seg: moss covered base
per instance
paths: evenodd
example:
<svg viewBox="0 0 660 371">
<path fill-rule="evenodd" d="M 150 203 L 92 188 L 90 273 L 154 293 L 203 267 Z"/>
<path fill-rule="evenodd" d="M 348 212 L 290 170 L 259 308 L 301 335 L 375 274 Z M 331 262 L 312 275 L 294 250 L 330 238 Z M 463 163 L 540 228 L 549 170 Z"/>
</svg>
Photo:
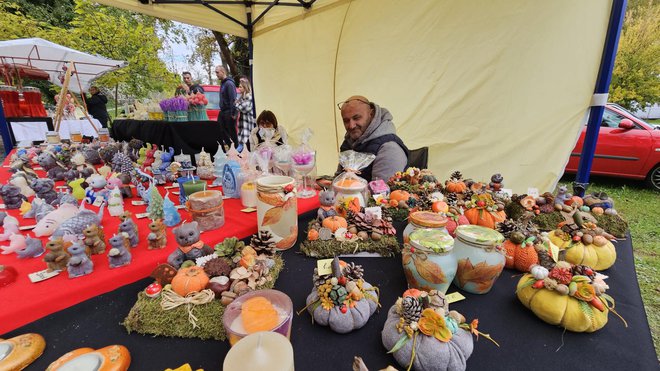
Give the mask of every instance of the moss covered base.
<svg viewBox="0 0 660 371">
<path fill-rule="evenodd" d="M 338 255 L 349 254 L 355 254 L 363 252 L 377 253 L 384 257 L 390 257 L 401 252 L 401 248 L 395 236 L 384 236 L 378 241 L 341 242 L 334 239 L 325 241 L 321 240 L 309 241 L 304 241 L 301 246 L 301 250 L 306 256 L 317 258 L 331 258 Z"/>
<path fill-rule="evenodd" d="M 197 323 L 198 327 L 193 329 L 192 325 L 188 320 L 188 312 L 185 305 L 166 311 L 161 308 L 161 298 L 148 298 L 142 290 L 138 295 L 137 301 L 122 324 L 123 324 L 129 333 L 134 332 L 151 335 L 160 336 L 207 339 L 226 340 L 226 334 L 222 322 L 225 307 L 218 299 L 206 304 L 195 306 L 193 312 L 198 319 Z M 274 258 L 276 265 L 270 272 L 272 279 L 258 289 L 268 289 L 273 287 L 278 276 L 283 267 L 284 262 L 280 255 L 276 255 Z"/>
<path fill-rule="evenodd" d="M 592 215 L 596 218 L 598 226 L 602 228 L 607 232 L 618 238 L 625 238 L 629 227 L 626 221 L 618 215 L 612 215 L 605 214 L 601 215 Z"/>
<path fill-rule="evenodd" d="M 565 220 L 561 213 L 557 211 L 550 213 L 542 213 L 534 217 L 532 221 L 538 228 L 539 230 L 544 231 L 549 231 L 553 230 L 557 228 L 559 223 Z"/>
</svg>

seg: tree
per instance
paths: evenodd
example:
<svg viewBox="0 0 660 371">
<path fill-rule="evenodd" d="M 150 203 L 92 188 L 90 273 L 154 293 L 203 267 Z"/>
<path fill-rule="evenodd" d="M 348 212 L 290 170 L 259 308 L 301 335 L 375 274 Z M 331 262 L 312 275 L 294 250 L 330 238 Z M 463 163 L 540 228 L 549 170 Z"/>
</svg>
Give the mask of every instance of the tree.
<svg viewBox="0 0 660 371">
<path fill-rule="evenodd" d="M 229 75 L 234 76 L 249 75 L 249 54 L 247 44 L 247 39 L 223 33 L 216 31 L 212 31 L 219 45 L 222 60 L 228 70 Z"/>
<path fill-rule="evenodd" d="M 210 85 L 213 81 L 214 75 L 214 56 L 219 55 L 220 51 L 215 37 L 210 30 L 203 29 L 199 29 L 199 31 L 195 36 L 196 42 L 194 50 L 189 59 L 190 64 L 200 63 L 206 72 Z"/>
<path fill-rule="evenodd" d="M 615 102 L 629 109 L 660 103 L 660 21 L 660 4 L 649 1 L 643 2 L 637 1 L 632 3 L 626 15 L 619 43 L 619 47 L 613 72 L 610 90 L 610 101 Z"/>
</svg>

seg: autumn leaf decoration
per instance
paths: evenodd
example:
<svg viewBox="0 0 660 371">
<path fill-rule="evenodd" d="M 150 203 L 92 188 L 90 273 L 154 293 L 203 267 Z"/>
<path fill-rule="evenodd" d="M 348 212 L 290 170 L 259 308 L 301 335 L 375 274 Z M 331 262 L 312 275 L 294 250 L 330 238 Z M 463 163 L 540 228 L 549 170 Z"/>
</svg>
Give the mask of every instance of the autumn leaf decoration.
<svg viewBox="0 0 660 371">
<path fill-rule="evenodd" d="M 452 337 L 452 332 L 447 327 L 444 317 L 440 315 L 431 308 L 426 308 L 422 313 L 420 320 L 418 322 L 418 327 L 421 332 L 428 336 L 433 336 L 438 340 L 444 342 L 449 342 Z"/>
<path fill-rule="evenodd" d="M 446 278 L 441 268 L 436 264 L 428 260 L 428 257 L 427 253 L 418 249 L 414 249 L 411 253 L 411 249 L 404 249 L 402 256 L 403 265 L 407 265 L 412 261 L 419 275 L 425 280 L 434 284 L 441 284 L 446 283 Z"/>
<path fill-rule="evenodd" d="M 461 287 L 465 287 L 466 283 L 473 283 L 478 291 L 486 291 L 490 287 L 492 283 L 500 274 L 503 268 L 503 264 L 493 265 L 489 265 L 485 262 L 481 262 L 474 266 L 468 258 L 459 260 L 458 265 L 457 273 L 456 277 Z"/>
<path fill-rule="evenodd" d="M 271 225 L 278 223 L 285 211 L 286 211 L 292 208 L 297 208 L 297 197 L 289 197 L 286 201 L 281 198 L 278 194 L 266 194 L 258 193 L 258 199 L 263 202 L 269 205 L 273 206 L 273 208 L 269 209 L 265 214 L 262 221 L 262 226 L 266 226 Z"/>
</svg>

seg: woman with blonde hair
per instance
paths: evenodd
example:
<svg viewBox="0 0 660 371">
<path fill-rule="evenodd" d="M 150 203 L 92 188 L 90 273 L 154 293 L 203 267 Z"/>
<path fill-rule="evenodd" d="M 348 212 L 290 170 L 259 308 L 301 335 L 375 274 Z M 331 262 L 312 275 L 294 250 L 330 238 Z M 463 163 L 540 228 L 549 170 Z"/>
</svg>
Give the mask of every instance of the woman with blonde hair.
<svg viewBox="0 0 660 371">
<path fill-rule="evenodd" d="M 247 78 L 243 77 L 239 79 L 238 93 L 235 104 L 236 109 L 239 111 L 238 132 L 238 137 L 239 145 L 237 149 L 240 153 L 242 151 L 243 147 L 248 146 L 251 132 L 256 126 L 256 121 L 253 112 L 253 104 L 250 84 Z"/>
</svg>

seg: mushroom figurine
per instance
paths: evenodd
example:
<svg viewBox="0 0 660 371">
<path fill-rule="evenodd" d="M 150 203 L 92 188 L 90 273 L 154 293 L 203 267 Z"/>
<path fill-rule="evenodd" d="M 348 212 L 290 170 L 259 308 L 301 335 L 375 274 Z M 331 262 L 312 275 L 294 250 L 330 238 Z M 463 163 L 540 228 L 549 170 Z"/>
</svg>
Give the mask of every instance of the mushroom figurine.
<svg viewBox="0 0 660 371">
<path fill-rule="evenodd" d="M 145 293 L 148 297 L 153 298 L 159 296 L 162 290 L 162 286 L 157 282 L 155 282 L 151 284 L 145 289 Z"/>
</svg>

